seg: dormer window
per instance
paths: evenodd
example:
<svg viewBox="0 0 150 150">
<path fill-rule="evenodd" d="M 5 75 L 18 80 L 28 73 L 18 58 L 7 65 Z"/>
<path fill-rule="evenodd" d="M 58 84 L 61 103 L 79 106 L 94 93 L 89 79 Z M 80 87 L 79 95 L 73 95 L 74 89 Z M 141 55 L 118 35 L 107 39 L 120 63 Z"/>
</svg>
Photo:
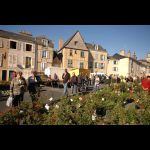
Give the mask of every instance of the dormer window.
<svg viewBox="0 0 150 150">
<path fill-rule="evenodd" d="M 42 42 L 45 47 L 48 47 L 48 40 L 47 39 L 43 39 Z"/>
</svg>

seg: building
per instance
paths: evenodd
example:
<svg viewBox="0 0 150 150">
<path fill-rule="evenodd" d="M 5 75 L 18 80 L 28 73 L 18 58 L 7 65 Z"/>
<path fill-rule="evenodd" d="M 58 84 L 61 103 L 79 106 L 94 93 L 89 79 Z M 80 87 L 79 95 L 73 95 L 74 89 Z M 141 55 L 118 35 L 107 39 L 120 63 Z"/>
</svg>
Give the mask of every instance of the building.
<svg viewBox="0 0 150 150">
<path fill-rule="evenodd" d="M 37 48 L 36 59 L 37 57 L 36 64 L 36 70 L 39 72 L 43 72 L 44 74 L 44 72 L 47 67 L 51 67 L 53 62 L 53 50 L 54 46 L 51 40 L 50 41 L 47 37 L 43 36 L 38 36 L 40 37 L 36 37 L 36 44 Z"/>
<path fill-rule="evenodd" d="M 148 53 L 146 59 L 149 63 L 150 61 L 150 53 Z"/>
<path fill-rule="evenodd" d="M 54 46 L 51 40 L 50 40 L 44 36 L 33 37 L 31 33 L 27 32 L 23 32 L 15 33 L 7 31 L 1 30 L 0 31 L 0 80 L 10 80 L 11 78 L 11 73 L 15 70 L 19 70 L 23 72 L 23 77 L 28 78 L 31 73 L 32 70 L 36 70 L 39 72 L 44 72 L 46 67 L 51 67 L 53 62 L 53 48 Z"/>
<path fill-rule="evenodd" d="M 77 32 L 64 43 L 63 43 L 62 39 L 60 39 L 59 46 L 58 55 L 60 55 L 62 60 L 61 61 L 62 64 L 60 66 L 63 68 L 68 68 L 68 70 L 71 70 L 73 68 L 77 68 L 88 69 L 88 56 L 89 54 L 88 49 L 84 41 L 84 40 L 79 31 L 77 31 Z M 58 58 L 57 56 L 57 60 L 58 62 Z M 59 60 L 60 62 L 60 59 Z"/>
<path fill-rule="evenodd" d="M 92 73 L 105 73 L 106 75 L 107 71 L 107 53 L 106 49 L 102 48 L 102 46 L 89 43 L 86 43 L 86 45 L 89 51 L 89 60 L 88 58 L 89 65 L 88 65 L 91 72 Z"/>
<path fill-rule="evenodd" d="M 126 55 L 124 50 L 121 50 L 119 55 L 118 53 L 117 53 L 112 56 L 109 56 L 108 59 L 107 74 L 109 75 L 113 74 L 114 75 L 125 76 L 123 77 L 132 76 L 142 76 L 143 74 L 143 70 L 145 69 L 145 65 L 138 61 L 135 52 L 132 57 L 130 51 L 129 51 Z"/>
<path fill-rule="evenodd" d="M 138 60 L 145 66 L 143 70 L 143 74 L 147 75 L 146 76 L 150 75 L 150 53 L 148 53 L 146 59 L 144 59 Z"/>
<path fill-rule="evenodd" d="M 15 33 L 2 30 L 0 30 L 0 80 L 10 80 L 12 71 L 17 70 L 21 70 L 26 78 L 28 77 L 31 72 L 32 69 L 34 69 L 35 63 L 35 39 L 33 38 L 31 33 L 25 32 Z"/>
</svg>

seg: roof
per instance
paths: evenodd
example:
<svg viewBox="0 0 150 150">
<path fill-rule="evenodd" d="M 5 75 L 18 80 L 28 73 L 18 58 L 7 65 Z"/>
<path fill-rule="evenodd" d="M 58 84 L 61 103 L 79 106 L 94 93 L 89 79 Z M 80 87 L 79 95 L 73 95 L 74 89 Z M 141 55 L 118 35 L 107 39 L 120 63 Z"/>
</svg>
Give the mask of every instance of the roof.
<svg viewBox="0 0 150 150">
<path fill-rule="evenodd" d="M 124 58 L 128 58 L 128 57 L 120 55 L 120 54 L 117 53 L 112 56 L 108 56 L 111 58 L 113 58 L 119 60 Z"/>
<path fill-rule="evenodd" d="M 46 38 L 45 36 L 36 37 L 36 38 L 32 36 L 21 34 L 23 33 L 16 33 L 8 31 L 0 30 L 0 37 L 11 39 L 19 40 L 23 41 L 27 41 L 30 42 L 35 43 L 35 39 L 37 38 L 37 43 L 41 45 L 43 45 L 42 41 L 39 39 L 43 38 L 47 39 Z M 48 43 L 50 47 L 54 47 L 54 46 L 51 40 L 47 40 L 50 42 Z"/>
<path fill-rule="evenodd" d="M 117 53 L 112 56 L 108 56 L 108 59 L 115 59 L 119 60 L 124 58 L 128 58 L 132 60 L 133 61 L 134 61 L 139 64 L 145 66 L 147 65 L 145 65 L 141 62 L 131 57 L 123 56 Z"/>
<path fill-rule="evenodd" d="M 31 36 L 25 35 L 18 33 L 11 32 L 9 31 L 0 30 L 0 37 L 11 39 L 19 40 L 26 41 L 34 43 L 35 42 L 35 38 Z"/>
<path fill-rule="evenodd" d="M 78 32 L 81 33 L 77 30 L 67 41 L 63 44 L 62 48 L 61 48 L 57 51 L 60 51 L 67 46 L 74 37 Z M 84 42 L 84 39 L 80 33 L 80 35 L 81 37 Z"/>
<path fill-rule="evenodd" d="M 91 50 L 95 50 L 95 46 L 97 46 L 95 44 L 87 43 L 85 43 L 88 49 Z M 100 45 L 98 45 L 98 50 L 101 51 L 107 52 L 106 49 L 105 49 Z"/>
<path fill-rule="evenodd" d="M 44 47 L 43 41 L 42 43 L 42 39 L 46 39 L 48 40 L 48 42 L 48 45 L 53 48 L 54 48 L 54 44 L 53 44 L 52 40 L 49 40 L 48 39 L 49 38 L 47 38 L 44 36 L 39 36 L 35 38 L 37 39 L 36 40 L 39 45 L 43 45 Z"/>
</svg>

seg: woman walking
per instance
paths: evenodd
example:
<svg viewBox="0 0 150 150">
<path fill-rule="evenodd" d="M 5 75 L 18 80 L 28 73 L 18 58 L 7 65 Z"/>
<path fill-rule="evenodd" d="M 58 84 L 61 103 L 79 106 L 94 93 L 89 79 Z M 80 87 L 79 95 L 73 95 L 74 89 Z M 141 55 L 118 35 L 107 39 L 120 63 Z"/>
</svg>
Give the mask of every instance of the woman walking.
<svg viewBox="0 0 150 150">
<path fill-rule="evenodd" d="M 13 97 L 13 101 L 12 106 L 14 107 L 19 106 L 21 101 L 23 101 L 24 91 L 25 93 L 26 85 L 27 85 L 25 80 L 22 76 L 22 72 L 18 71 L 20 72 L 16 72 L 16 76 L 12 79 L 10 86 L 10 96 Z"/>
</svg>

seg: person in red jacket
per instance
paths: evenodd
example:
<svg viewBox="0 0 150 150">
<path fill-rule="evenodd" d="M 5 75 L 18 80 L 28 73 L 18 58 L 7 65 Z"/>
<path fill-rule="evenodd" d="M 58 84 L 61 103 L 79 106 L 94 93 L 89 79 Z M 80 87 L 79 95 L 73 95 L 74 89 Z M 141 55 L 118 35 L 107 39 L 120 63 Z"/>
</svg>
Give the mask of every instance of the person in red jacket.
<svg viewBox="0 0 150 150">
<path fill-rule="evenodd" d="M 148 91 L 150 94 L 150 76 L 147 76 L 147 78 L 142 79 L 141 83 L 142 85 L 143 90 Z"/>
</svg>

